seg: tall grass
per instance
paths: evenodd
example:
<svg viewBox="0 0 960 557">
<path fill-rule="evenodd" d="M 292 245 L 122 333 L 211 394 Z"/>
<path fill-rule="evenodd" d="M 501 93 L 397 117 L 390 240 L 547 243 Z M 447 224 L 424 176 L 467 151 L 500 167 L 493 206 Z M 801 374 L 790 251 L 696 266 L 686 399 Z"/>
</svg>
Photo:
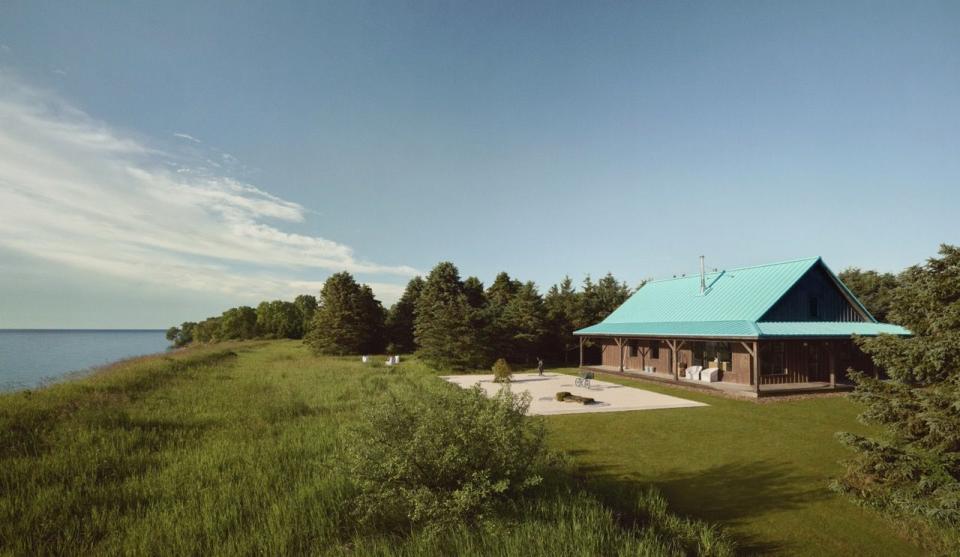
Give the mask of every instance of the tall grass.
<svg viewBox="0 0 960 557">
<path fill-rule="evenodd" d="M 494 554 L 503 555 L 728 554 L 732 547 L 724 535 L 711 526 L 671 516 L 658 494 L 641 491 L 618 501 L 586 482 L 558 481 L 542 496 L 523 501 L 518 514 L 471 527 L 462 526 L 439 533 L 385 533 L 358 526 L 351 505 L 356 491 L 340 460 L 343 427 L 355 420 L 362 405 L 383 395 L 390 385 L 422 385 L 437 378 L 412 360 L 395 369 L 360 364 L 359 359 L 313 358 L 295 341 L 198 347 L 169 356 L 136 360 L 102 370 L 92 376 L 39 390 L 0 394 L 0 554 L 22 555 L 157 554 L 274 554 L 393 555 Z"/>
</svg>

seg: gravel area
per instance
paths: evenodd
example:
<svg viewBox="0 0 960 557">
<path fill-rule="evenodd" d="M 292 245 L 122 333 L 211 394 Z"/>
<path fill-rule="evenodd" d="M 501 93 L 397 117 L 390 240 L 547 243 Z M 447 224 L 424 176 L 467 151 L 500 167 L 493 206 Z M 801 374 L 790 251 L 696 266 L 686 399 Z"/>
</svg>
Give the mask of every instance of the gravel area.
<svg viewBox="0 0 960 557">
<path fill-rule="evenodd" d="M 528 391 L 532 398 L 529 415 L 543 415 L 625 411 L 700 407 L 706 404 L 636 388 L 624 386 L 595 379 L 591 380 L 589 388 L 575 386 L 576 377 L 563 374 L 545 373 L 542 377 L 535 373 L 520 373 L 514 375 L 509 387 L 513 392 Z M 492 374 L 481 375 L 480 374 L 443 376 L 444 379 L 466 389 L 478 383 L 490 396 L 496 393 L 504 386 L 494 382 Z M 556 401 L 555 394 L 562 391 L 570 392 L 575 395 L 593 398 L 596 402 L 592 404 L 584 404 Z"/>
</svg>

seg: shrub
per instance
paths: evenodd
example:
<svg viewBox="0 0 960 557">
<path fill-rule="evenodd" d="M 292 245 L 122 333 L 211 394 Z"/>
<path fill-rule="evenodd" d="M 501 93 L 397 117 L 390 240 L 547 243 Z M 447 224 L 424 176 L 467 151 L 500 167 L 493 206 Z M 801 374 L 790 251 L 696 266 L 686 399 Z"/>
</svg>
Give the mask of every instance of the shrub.
<svg viewBox="0 0 960 557">
<path fill-rule="evenodd" d="M 434 529 L 455 524 L 474 522 L 503 509 L 541 483 L 549 458 L 545 445 L 543 421 L 525 416 L 530 400 L 529 394 L 517 395 L 504 391 L 491 399 L 477 386 L 467 391 L 445 385 L 441 388 L 395 391 L 384 401 L 370 407 L 348 437 L 346 454 L 351 474 L 359 489 L 356 510 L 362 522 L 379 524 L 382 529 L 386 521 L 405 530 L 412 526 L 425 526 Z"/>
<path fill-rule="evenodd" d="M 512 375 L 512 369 L 508 362 L 504 359 L 500 358 L 493 365 L 492 369 L 494 376 L 494 381 L 499 382 L 510 382 Z"/>
</svg>

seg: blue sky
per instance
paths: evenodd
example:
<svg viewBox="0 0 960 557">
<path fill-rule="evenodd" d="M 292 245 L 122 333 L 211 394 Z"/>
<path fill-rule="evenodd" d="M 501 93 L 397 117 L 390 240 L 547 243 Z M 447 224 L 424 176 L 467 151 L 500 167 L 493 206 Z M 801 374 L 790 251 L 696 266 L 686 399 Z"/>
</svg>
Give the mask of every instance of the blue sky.
<svg viewBox="0 0 960 557">
<path fill-rule="evenodd" d="M 610 271 L 627 283 L 696 270 L 698 256 L 721 268 L 821 254 L 836 271 L 850 265 L 895 271 L 933 255 L 941 242 L 960 243 L 960 4 L 953 2 L 703 2 L 584 3 L 486 2 L 53 3 L 32 1 L 0 4 L 0 327 L 159 327 L 216 313 L 229 306 L 315 290 L 330 273 L 348 268 L 391 304 L 410 276 L 446 259 L 488 283 L 500 269 L 545 288 L 568 274 L 576 280 Z"/>
</svg>

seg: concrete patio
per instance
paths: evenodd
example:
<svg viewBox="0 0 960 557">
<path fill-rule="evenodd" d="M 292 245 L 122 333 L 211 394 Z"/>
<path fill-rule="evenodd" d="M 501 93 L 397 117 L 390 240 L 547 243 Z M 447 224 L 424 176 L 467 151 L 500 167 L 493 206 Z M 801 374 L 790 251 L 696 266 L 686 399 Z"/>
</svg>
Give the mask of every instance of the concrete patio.
<svg viewBox="0 0 960 557">
<path fill-rule="evenodd" d="M 599 380 L 592 380 L 589 388 L 575 386 L 576 376 L 553 373 L 546 373 L 542 376 L 532 373 L 520 373 L 514 375 L 509 387 L 514 393 L 529 392 L 532 397 L 529 414 L 534 415 L 545 415 L 625 411 L 699 407 L 708 405 L 702 403 Z M 480 374 L 444 376 L 442 378 L 465 389 L 477 384 L 489 395 L 493 395 L 503 388 L 502 384 L 494 382 L 492 374 L 481 375 Z M 555 394 L 561 391 L 566 391 L 576 395 L 593 398 L 597 403 L 585 405 L 577 403 L 556 401 Z"/>
</svg>

